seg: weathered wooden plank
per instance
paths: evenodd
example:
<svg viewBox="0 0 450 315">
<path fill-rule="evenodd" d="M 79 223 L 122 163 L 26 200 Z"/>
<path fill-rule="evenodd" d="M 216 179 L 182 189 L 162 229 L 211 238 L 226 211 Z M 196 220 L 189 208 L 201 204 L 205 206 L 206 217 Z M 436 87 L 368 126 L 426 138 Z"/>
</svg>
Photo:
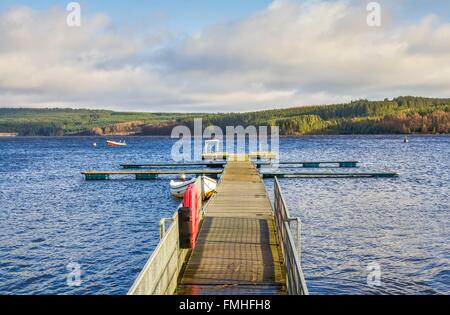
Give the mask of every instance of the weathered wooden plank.
<svg viewBox="0 0 450 315">
<path fill-rule="evenodd" d="M 157 170 L 137 171 L 133 171 L 129 170 L 125 171 L 102 171 L 92 170 L 81 172 L 81 174 L 85 175 L 85 180 L 109 180 L 111 176 L 120 176 L 135 175 L 136 180 L 152 180 L 157 179 L 159 175 L 175 175 L 179 174 L 192 175 L 201 176 L 199 175 L 204 175 L 217 178 L 222 172 L 221 170 L 200 169 L 196 170 L 190 170 L 180 169 L 176 170 L 175 169 L 171 170 Z"/>
<path fill-rule="evenodd" d="M 258 286 L 241 284 L 239 285 L 230 284 L 226 285 L 178 285 L 178 294 L 183 295 L 251 295 L 255 296 L 266 295 L 277 295 L 284 294 L 285 288 L 281 285 L 271 285 L 259 284 Z"/>
</svg>

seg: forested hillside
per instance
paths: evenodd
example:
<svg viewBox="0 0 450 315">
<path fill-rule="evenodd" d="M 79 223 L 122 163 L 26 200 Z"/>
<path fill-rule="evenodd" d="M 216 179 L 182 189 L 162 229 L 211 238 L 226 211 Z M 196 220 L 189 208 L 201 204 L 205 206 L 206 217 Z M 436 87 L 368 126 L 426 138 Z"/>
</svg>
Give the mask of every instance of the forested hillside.
<svg viewBox="0 0 450 315">
<path fill-rule="evenodd" d="M 134 112 L 118 112 L 103 110 L 69 109 L 30 109 L 0 108 L 0 132 L 15 132 L 22 136 L 54 136 L 77 135 L 84 135 L 139 134 L 146 125 L 158 125 L 162 123 L 172 123 L 177 119 L 181 117 L 188 117 L 193 114 L 136 113 Z"/>
<path fill-rule="evenodd" d="M 321 134 L 363 134 L 402 133 L 450 133 L 450 99 L 436 99 L 416 97 L 399 97 L 392 100 L 377 101 L 359 100 L 346 104 L 318 106 L 299 107 L 238 114 L 240 113 L 203 115 L 204 125 L 216 125 L 222 127 L 230 125 L 262 125 L 279 126 L 281 134 L 286 135 Z M 189 125 L 193 124 L 191 118 L 180 118 L 177 123 Z"/>
<path fill-rule="evenodd" d="M 345 104 L 299 107 L 243 113 L 195 114 L 141 113 L 131 113 L 100 110 L 48 109 L 22 109 L 0 108 L 0 133 L 15 132 L 22 136 L 109 135 L 117 134 L 124 135 L 169 135 L 173 126 L 178 125 L 192 126 L 194 117 L 203 118 L 203 126 L 214 125 L 224 128 L 228 126 L 239 126 L 259 125 L 279 126 L 282 135 L 333 134 L 384 134 L 391 133 L 395 134 L 404 133 L 450 133 L 450 99 L 442 99 L 415 97 L 399 97 L 392 100 L 376 101 L 360 100 Z"/>
</svg>

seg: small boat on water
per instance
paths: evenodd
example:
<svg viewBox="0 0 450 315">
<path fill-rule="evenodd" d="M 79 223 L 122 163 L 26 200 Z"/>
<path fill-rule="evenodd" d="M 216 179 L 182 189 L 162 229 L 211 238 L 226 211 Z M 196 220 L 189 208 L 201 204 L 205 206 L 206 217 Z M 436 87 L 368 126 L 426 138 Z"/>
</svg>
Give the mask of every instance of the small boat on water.
<svg viewBox="0 0 450 315">
<path fill-rule="evenodd" d="M 127 146 L 127 143 L 124 141 L 119 141 L 107 140 L 106 143 L 108 147 L 120 147 Z"/>
<path fill-rule="evenodd" d="M 183 198 L 184 195 L 189 185 L 194 184 L 197 178 L 186 179 L 185 175 L 181 175 L 175 180 L 170 180 L 170 191 L 173 196 L 179 198 Z M 213 179 L 206 176 L 202 176 L 203 180 L 203 199 L 209 198 L 214 192 L 218 183 Z"/>
<path fill-rule="evenodd" d="M 409 140 L 407 136 L 405 136 L 404 139 L 404 143 L 409 143 Z"/>
</svg>

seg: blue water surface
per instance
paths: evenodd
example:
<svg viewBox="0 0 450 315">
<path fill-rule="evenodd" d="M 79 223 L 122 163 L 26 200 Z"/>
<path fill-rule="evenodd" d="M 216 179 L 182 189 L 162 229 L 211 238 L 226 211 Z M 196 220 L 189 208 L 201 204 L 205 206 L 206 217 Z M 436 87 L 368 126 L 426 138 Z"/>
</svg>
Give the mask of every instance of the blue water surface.
<svg viewBox="0 0 450 315">
<path fill-rule="evenodd" d="M 128 139 L 129 147 L 112 149 L 105 147 L 103 138 L 74 137 L 70 138 L 0 138 L 0 294 L 125 294 L 159 241 L 159 219 L 172 215 L 179 202 L 169 195 L 168 177 L 153 181 L 137 181 L 130 178 L 87 183 L 79 171 L 91 169 L 116 170 L 121 162 L 170 162 L 170 153 L 174 141 L 168 138 L 138 137 Z M 450 177 L 450 138 L 445 136 L 410 137 L 410 143 L 404 144 L 400 136 L 313 136 L 297 138 L 281 138 L 281 160 L 358 160 L 362 162 L 360 171 L 397 171 L 402 175 L 396 179 L 281 179 L 281 186 L 292 214 L 302 218 L 302 265 L 311 294 L 450 294 L 450 237 L 449 233 Z M 368 285 L 368 264 L 380 266 L 380 286 Z M 70 285 L 72 265 L 80 266 L 81 282 L 79 286 Z M 273 180 L 265 180 L 270 193 L 273 187 Z M 93 142 L 99 143 L 97 149 L 92 146 Z M 334 169 L 327 169 L 323 171 L 341 171 Z"/>
</svg>

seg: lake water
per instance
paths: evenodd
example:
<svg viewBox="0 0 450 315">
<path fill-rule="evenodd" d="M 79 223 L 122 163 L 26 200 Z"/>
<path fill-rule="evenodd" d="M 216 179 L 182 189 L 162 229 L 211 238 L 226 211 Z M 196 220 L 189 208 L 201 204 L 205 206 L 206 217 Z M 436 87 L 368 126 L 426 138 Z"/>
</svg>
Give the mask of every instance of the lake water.
<svg viewBox="0 0 450 315">
<path fill-rule="evenodd" d="M 129 147 L 110 150 L 104 146 L 105 138 L 72 138 L 0 138 L 0 294 L 125 294 L 158 242 L 160 217 L 170 217 L 178 204 L 168 193 L 168 178 L 152 181 L 137 181 L 128 179 L 94 182 L 86 182 L 79 171 L 90 169 L 116 170 L 121 162 L 168 161 L 174 140 L 166 138 L 137 137 L 128 139 Z M 311 294 L 450 294 L 450 187 L 450 137 L 443 136 L 411 137 L 408 145 L 398 136 L 314 136 L 298 138 L 282 138 L 280 144 L 281 160 L 358 160 L 362 162 L 360 171 L 397 171 L 402 175 L 398 178 L 332 179 L 281 179 L 281 185 L 291 212 L 302 219 L 302 265 Z M 81 286 L 68 285 L 70 266 L 81 267 Z M 378 266 L 380 270 L 380 286 L 368 286 L 369 266 Z M 273 180 L 265 180 L 270 192 L 273 187 Z M 93 141 L 100 145 L 96 150 L 92 146 Z"/>
</svg>

